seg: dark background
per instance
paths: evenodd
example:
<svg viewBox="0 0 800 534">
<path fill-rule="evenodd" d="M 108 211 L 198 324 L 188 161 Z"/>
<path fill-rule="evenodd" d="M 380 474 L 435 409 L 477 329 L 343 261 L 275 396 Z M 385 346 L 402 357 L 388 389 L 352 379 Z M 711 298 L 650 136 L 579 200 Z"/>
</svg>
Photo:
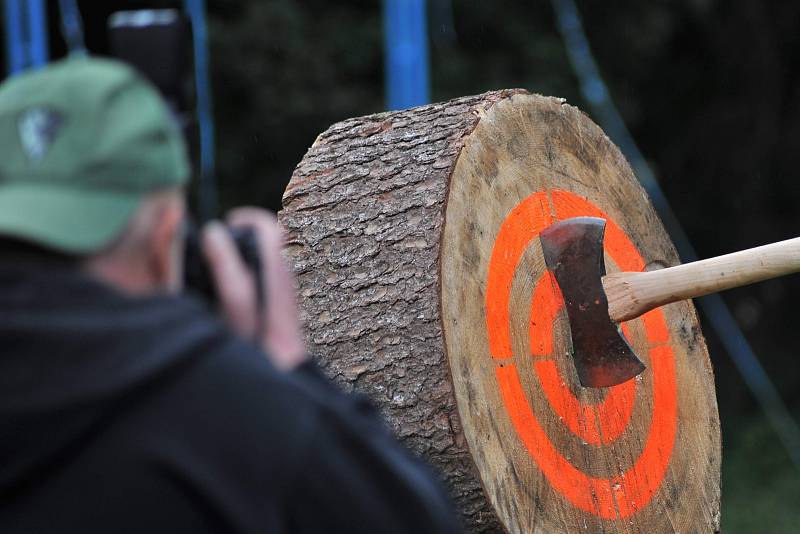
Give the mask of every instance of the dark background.
<svg viewBox="0 0 800 534">
<path fill-rule="evenodd" d="M 752 0 L 667 0 L 599 2 L 578 0 L 588 37 L 611 94 L 702 258 L 800 235 L 800 184 L 800 2 Z M 218 142 L 218 178 L 223 205 L 256 204 L 276 209 L 293 169 L 317 135 L 335 121 L 384 110 L 382 19 L 380 2 L 361 0 L 209 0 L 212 74 Z M 522 87 L 538 93 L 563 97 L 587 112 L 557 30 L 551 4 L 545 0 L 428 0 L 432 99 L 440 100 L 506 87 Z M 800 477 L 720 344 L 705 328 L 715 369 L 723 435 L 723 530 L 727 532 L 800 532 Z M 796 419 L 800 419 L 800 372 L 796 304 L 800 298 L 800 275 L 731 291 L 723 295 Z M 80 1 L 90 51 L 107 52 L 106 19 L 113 10 L 178 6 L 180 2 Z M 63 55 L 54 0 L 49 3 L 53 55 Z"/>
</svg>

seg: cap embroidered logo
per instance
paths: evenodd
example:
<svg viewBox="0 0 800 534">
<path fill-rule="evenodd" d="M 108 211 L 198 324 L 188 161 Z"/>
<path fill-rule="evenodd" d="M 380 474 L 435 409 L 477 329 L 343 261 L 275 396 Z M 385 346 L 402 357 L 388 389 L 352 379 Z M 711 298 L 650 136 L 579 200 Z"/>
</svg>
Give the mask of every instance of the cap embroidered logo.
<svg viewBox="0 0 800 534">
<path fill-rule="evenodd" d="M 62 116 L 57 112 L 46 108 L 36 107 L 25 111 L 20 117 L 18 123 L 21 144 L 28 158 L 34 163 L 42 160 L 55 139 L 64 121 Z"/>
</svg>

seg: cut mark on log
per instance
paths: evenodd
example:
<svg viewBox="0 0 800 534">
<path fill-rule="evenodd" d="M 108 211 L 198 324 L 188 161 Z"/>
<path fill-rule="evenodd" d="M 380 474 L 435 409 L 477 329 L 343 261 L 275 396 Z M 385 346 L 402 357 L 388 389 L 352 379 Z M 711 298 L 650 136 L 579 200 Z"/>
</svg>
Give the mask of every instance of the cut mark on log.
<svg viewBox="0 0 800 534">
<path fill-rule="evenodd" d="M 548 272 L 540 279 L 535 288 L 531 303 L 530 340 L 532 356 L 538 360 L 534 362 L 534 367 L 544 394 L 551 406 L 571 432 L 588 444 L 597 445 L 611 443 L 619 437 L 627 426 L 633 411 L 633 405 L 635 398 L 635 381 L 630 381 L 608 389 L 603 400 L 594 404 L 587 404 L 578 399 L 569 387 L 566 379 L 562 377 L 552 356 L 553 352 L 553 324 L 557 316 L 564 309 L 563 298 L 552 274 Z M 627 338 L 631 339 L 627 325 L 622 326 Z"/>
</svg>

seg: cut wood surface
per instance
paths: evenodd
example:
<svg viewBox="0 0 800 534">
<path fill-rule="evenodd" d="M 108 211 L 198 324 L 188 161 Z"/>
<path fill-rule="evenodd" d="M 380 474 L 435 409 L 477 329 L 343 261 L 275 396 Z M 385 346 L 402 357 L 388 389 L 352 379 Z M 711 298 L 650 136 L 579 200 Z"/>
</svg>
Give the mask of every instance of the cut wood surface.
<svg viewBox="0 0 800 534">
<path fill-rule="evenodd" d="M 544 266 L 537 233 L 555 220 L 582 215 L 606 217 L 606 264 L 608 271 L 640 271 L 679 263 L 677 254 L 645 195 L 619 151 L 587 117 L 561 100 L 508 89 L 407 110 L 351 119 L 334 125 L 319 137 L 298 166 L 285 193 L 280 219 L 287 229 L 286 253 L 298 278 L 301 311 L 310 347 L 327 374 L 347 389 L 365 393 L 381 408 L 396 435 L 412 450 L 432 464 L 448 488 L 469 532 L 713 532 L 719 529 L 720 436 L 712 369 L 692 303 L 671 304 L 623 324 L 623 331 L 648 369 L 634 381 L 602 390 L 581 389 L 570 357 L 570 330 L 558 287 Z"/>
</svg>

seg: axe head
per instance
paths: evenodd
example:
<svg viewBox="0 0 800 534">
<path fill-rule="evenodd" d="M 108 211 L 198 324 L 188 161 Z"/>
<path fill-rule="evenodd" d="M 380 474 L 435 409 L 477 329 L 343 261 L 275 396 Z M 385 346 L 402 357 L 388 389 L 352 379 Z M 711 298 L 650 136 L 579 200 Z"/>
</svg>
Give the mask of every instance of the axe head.
<svg viewBox="0 0 800 534">
<path fill-rule="evenodd" d="M 570 324 L 574 362 L 580 382 L 585 387 L 608 387 L 622 383 L 641 373 L 646 368 L 635 354 L 617 326 L 609 317 L 607 300 L 601 280 L 605 273 L 603 246 L 605 219 L 590 217 L 578 217 L 556 223 L 539 233 L 547 268 L 554 274 L 563 296 Z"/>
</svg>

